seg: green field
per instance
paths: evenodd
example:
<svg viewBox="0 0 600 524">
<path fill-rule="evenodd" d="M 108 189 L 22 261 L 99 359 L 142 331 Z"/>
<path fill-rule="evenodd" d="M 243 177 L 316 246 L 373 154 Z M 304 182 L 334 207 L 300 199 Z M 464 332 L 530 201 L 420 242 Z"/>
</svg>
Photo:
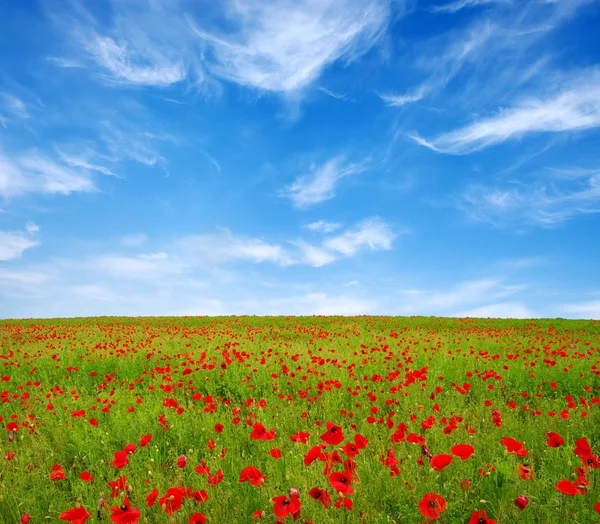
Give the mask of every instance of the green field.
<svg viewBox="0 0 600 524">
<path fill-rule="evenodd" d="M 82 507 L 90 522 L 188 523 L 205 521 L 215 523 L 264 521 L 346 523 L 514 523 L 600 522 L 600 361 L 600 322 L 368 317 L 203 317 L 195 318 L 104 318 L 0 322 L 0 429 L 0 523 L 38 522 L 63 522 L 70 509 Z M 514 503 L 521 495 L 529 502 L 523 510 Z M 149 508 L 147 496 L 157 492 L 156 502 Z M 313 487 L 328 492 L 315 500 Z M 147 446 L 140 443 L 146 434 L 152 437 Z"/>
</svg>

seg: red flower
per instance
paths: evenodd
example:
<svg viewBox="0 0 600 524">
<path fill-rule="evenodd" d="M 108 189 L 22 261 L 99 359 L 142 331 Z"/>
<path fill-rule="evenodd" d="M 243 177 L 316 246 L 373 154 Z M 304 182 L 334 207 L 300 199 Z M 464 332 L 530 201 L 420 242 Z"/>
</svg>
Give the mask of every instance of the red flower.
<svg viewBox="0 0 600 524">
<path fill-rule="evenodd" d="M 158 490 L 155 487 L 146 498 L 146 502 L 148 507 L 152 507 L 154 505 L 157 498 L 159 494 Z"/>
<path fill-rule="evenodd" d="M 296 518 L 300 511 L 300 501 L 298 497 L 294 495 L 289 497 L 281 495 L 272 499 L 274 503 L 274 512 L 276 517 L 281 518 L 285 518 L 290 514 Z"/>
<path fill-rule="evenodd" d="M 522 480 L 533 480 L 534 476 L 533 472 L 530 467 L 523 465 L 518 465 L 518 467 L 519 475 Z"/>
<path fill-rule="evenodd" d="M 51 472 L 49 475 L 50 480 L 55 481 L 64 480 L 66 479 L 66 475 L 64 471 L 63 470 L 61 465 L 56 465 L 51 468 Z"/>
<path fill-rule="evenodd" d="M 178 457 L 177 464 L 180 469 L 184 468 L 186 464 L 187 460 L 185 455 L 182 455 Z"/>
<path fill-rule="evenodd" d="M 213 477 L 209 472 L 208 475 L 208 480 L 210 485 L 213 486 L 217 485 L 219 483 L 223 480 L 223 475 L 222 470 L 218 470 L 216 474 Z"/>
<path fill-rule="evenodd" d="M 419 511 L 425 518 L 433 520 L 440 518 L 441 514 L 446 508 L 446 502 L 444 498 L 437 494 L 432 492 L 429 492 L 424 495 L 423 499 L 419 501 L 418 506 Z"/>
<path fill-rule="evenodd" d="M 266 480 L 266 476 L 261 473 L 255 466 L 249 466 L 244 468 L 240 474 L 240 482 L 244 482 L 249 481 L 251 486 L 261 486 L 264 482 Z"/>
<path fill-rule="evenodd" d="M 336 492 L 346 495 L 352 494 L 354 491 L 351 486 L 352 478 L 352 472 L 344 471 L 346 472 L 334 472 L 329 475 L 329 482 Z"/>
<path fill-rule="evenodd" d="M 310 433 L 300 431 L 294 434 L 295 435 L 290 436 L 290 440 L 293 442 L 297 442 L 302 444 L 306 444 L 310 436 Z"/>
<path fill-rule="evenodd" d="M 142 447 L 146 447 L 152 439 L 152 435 L 148 434 L 149 435 L 146 435 L 141 438 L 140 445 Z"/>
<path fill-rule="evenodd" d="M 336 445 L 341 443 L 344 439 L 342 428 L 329 421 L 327 423 L 327 432 L 320 436 L 321 440 L 325 441 L 328 445 Z"/>
<path fill-rule="evenodd" d="M 463 461 L 468 459 L 474 452 L 474 447 L 468 444 L 459 444 L 451 447 L 451 453 L 456 456 L 460 457 Z"/>
<path fill-rule="evenodd" d="M 595 504 L 594 508 L 596 512 L 600 514 L 600 502 L 599 502 Z"/>
<path fill-rule="evenodd" d="M 141 516 L 141 515 L 137 508 L 131 508 L 129 501 L 126 497 L 121 507 L 113 506 L 109 508 L 112 513 L 109 518 L 115 524 L 137 524 Z"/>
<path fill-rule="evenodd" d="M 107 483 L 110 488 L 111 486 L 112 490 L 110 496 L 112 498 L 114 498 L 118 496 L 120 490 L 124 490 L 127 488 L 126 483 L 126 478 L 125 476 L 121 476 L 120 478 L 115 481 L 110 481 Z"/>
<path fill-rule="evenodd" d="M 583 491 L 579 489 L 576 484 L 567 480 L 560 480 L 554 488 L 562 493 L 566 495 L 573 496 L 580 494 Z"/>
<path fill-rule="evenodd" d="M 496 520 L 489 519 L 486 514 L 485 508 L 480 511 L 477 511 L 472 514 L 471 518 L 467 524 L 496 524 Z"/>
<path fill-rule="evenodd" d="M 440 454 L 435 456 L 430 460 L 430 464 L 432 468 L 436 471 L 442 471 L 446 467 L 453 461 L 453 457 L 449 455 L 445 454 Z"/>
<path fill-rule="evenodd" d="M 275 448 L 273 449 L 272 449 L 268 452 L 273 458 L 277 460 L 281 458 L 282 457 L 282 453 L 280 449 Z"/>
<path fill-rule="evenodd" d="M 310 449 L 306 455 L 304 455 L 304 463 L 307 467 L 308 466 L 315 460 L 321 456 L 322 450 L 321 446 L 315 446 Z"/>
<path fill-rule="evenodd" d="M 368 443 L 368 441 L 365 437 L 360 434 L 356 434 L 354 438 L 354 442 L 358 448 L 360 450 L 365 449 Z"/>
<path fill-rule="evenodd" d="M 327 491 L 314 487 L 309 491 L 309 495 L 315 500 L 320 501 L 327 510 L 331 502 L 331 498 Z"/>
<path fill-rule="evenodd" d="M 275 430 L 272 428 L 268 433 L 265 427 L 262 423 L 257 423 L 253 425 L 253 430 L 250 435 L 250 439 L 255 440 L 265 440 L 265 441 L 274 439 L 276 436 Z"/>
<path fill-rule="evenodd" d="M 169 488 L 166 493 L 163 497 L 159 499 L 159 505 L 163 510 L 166 514 L 170 515 L 174 513 L 181 508 L 184 495 L 185 495 L 185 489 L 181 487 L 177 488 Z"/>
<path fill-rule="evenodd" d="M 90 482 L 93 480 L 93 476 L 88 472 L 83 472 L 78 476 L 85 482 Z"/>
<path fill-rule="evenodd" d="M 529 503 L 529 499 L 523 495 L 519 495 L 515 500 L 514 503 L 516 507 L 522 511 L 526 508 Z"/>
<path fill-rule="evenodd" d="M 26 513 L 22 515 L 20 519 L 20 524 L 31 524 L 29 523 L 31 522 L 30 515 Z"/>
<path fill-rule="evenodd" d="M 83 506 L 78 506 L 80 507 L 75 507 L 68 510 L 59 515 L 59 519 L 64 521 L 71 522 L 71 524 L 84 524 L 88 518 L 92 515 L 87 512 Z"/>
<path fill-rule="evenodd" d="M 548 438 L 547 443 L 549 447 L 557 448 L 563 445 L 565 441 L 564 440 L 559 434 L 552 432 L 550 432 L 546 434 Z"/>
<path fill-rule="evenodd" d="M 200 513 L 195 513 L 191 515 L 189 519 L 188 524 L 205 524 L 207 520 L 206 516 Z"/>
<path fill-rule="evenodd" d="M 214 428 L 215 432 L 219 434 L 223 432 L 224 428 L 223 424 L 217 423 Z"/>
<path fill-rule="evenodd" d="M 127 453 L 126 453 L 122 451 L 119 451 L 114 453 L 114 460 L 109 464 L 119 469 L 120 469 L 128 465 L 129 461 L 128 463 Z"/>
</svg>

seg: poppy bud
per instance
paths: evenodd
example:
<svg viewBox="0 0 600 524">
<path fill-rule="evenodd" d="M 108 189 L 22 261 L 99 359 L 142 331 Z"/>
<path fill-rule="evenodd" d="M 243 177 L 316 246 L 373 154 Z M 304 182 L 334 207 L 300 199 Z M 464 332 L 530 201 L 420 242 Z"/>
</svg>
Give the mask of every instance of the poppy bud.
<svg viewBox="0 0 600 524">
<path fill-rule="evenodd" d="M 13 442 L 14 440 L 14 435 L 12 432 L 8 434 L 8 440 L 9 442 Z"/>
<path fill-rule="evenodd" d="M 185 455 L 182 455 L 178 458 L 177 463 L 178 467 L 180 468 L 184 468 L 186 464 L 187 460 Z"/>
<path fill-rule="evenodd" d="M 289 491 L 289 495 L 292 496 L 300 497 L 300 493 L 297 489 L 293 488 L 290 488 Z"/>
<path fill-rule="evenodd" d="M 529 499 L 523 495 L 519 495 L 515 500 L 514 502 L 515 506 L 521 510 L 522 511 L 526 508 L 529 503 Z"/>
</svg>

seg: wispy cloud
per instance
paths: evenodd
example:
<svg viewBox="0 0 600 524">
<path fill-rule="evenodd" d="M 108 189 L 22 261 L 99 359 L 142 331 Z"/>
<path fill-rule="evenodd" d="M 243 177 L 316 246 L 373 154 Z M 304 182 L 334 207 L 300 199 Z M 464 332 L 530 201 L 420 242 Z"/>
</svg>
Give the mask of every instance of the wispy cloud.
<svg viewBox="0 0 600 524">
<path fill-rule="evenodd" d="M 323 165 L 319 167 L 313 166 L 313 174 L 298 177 L 294 183 L 284 189 L 282 195 L 291 199 L 295 206 L 299 208 L 307 208 L 314 205 L 322 203 L 335 197 L 335 189 L 338 183 L 344 178 L 350 175 L 364 171 L 368 159 L 360 163 L 346 163 L 344 157 L 339 156 L 333 158 Z"/>
<path fill-rule="evenodd" d="M 212 48 L 214 59 L 209 66 L 209 71 L 220 77 L 239 84 L 268 91 L 281 92 L 291 92 L 301 90 L 315 80 L 328 65 L 340 59 L 351 61 L 370 49 L 378 40 L 385 30 L 391 13 L 389 3 L 382 0 L 331 0 L 324 2 L 309 0 L 299 0 L 292 2 L 284 0 L 256 0 L 251 3 L 230 0 L 225 4 L 229 18 L 236 21 L 236 32 L 220 35 L 200 27 L 197 22 L 191 22 L 196 35 Z"/>
<path fill-rule="evenodd" d="M 498 227 L 532 225 L 546 227 L 552 227 L 575 218 L 585 215 L 600 213 L 600 171 L 580 175 L 574 178 L 554 177 L 546 176 L 544 180 L 537 180 L 532 183 L 523 183 L 493 187 L 478 185 L 470 186 L 456 201 L 457 207 L 468 215 L 470 219 L 480 222 L 486 222 Z"/>
<path fill-rule="evenodd" d="M 355 228 L 333 237 L 329 238 L 324 242 L 324 246 L 329 249 L 340 253 L 346 256 L 352 256 L 357 253 L 360 248 L 367 247 L 371 250 L 390 250 L 392 247 L 392 242 L 396 238 L 397 234 L 391 231 L 390 227 L 379 218 L 375 217 L 363 221 Z"/>
<path fill-rule="evenodd" d="M 573 304 L 566 304 L 558 308 L 557 311 L 560 315 L 565 314 L 569 316 L 579 318 L 600 320 L 600 301 L 589 301 Z"/>
<path fill-rule="evenodd" d="M 0 110 L 10 114 L 15 117 L 22 119 L 29 118 L 29 114 L 25 102 L 19 98 L 13 95 L 4 92 L 0 92 Z"/>
<path fill-rule="evenodd" d="M 543 98 L 537 97 L 530 97 L 520 100 L 511 108 L 504 110 L 493 116 L 476 121 L 466 126 L 444 134 L 430 141 L 418 136 L 413 136 L 417 142 L 438 152 L 457 154 L 467 154 L 512 139 L 518 138 L 529 133 L 552 133 L 590 129 L 600 126 L 600 71 L 595 68 L 589 71 L 581 72 L 557 93 Z"/>
<path fill-rule="evenodd" d="M 299 241 L 295 243 L 301 254 L 300 258 L 302 262 L 314 267 L 320 267 L 331 264 L 336 261 L 337 255 L 329 250 L 321 247 L 310 244 L 304 241 Z"/>
<path fill-rule="evenodd" d="M 67 195 L 74 192 L 87 192 L 95 189 L 89 170 L 72 168 L 56 159 L 51 158 L 35 150 L 18 154 L 14 159 L 9 158 L 0 152 L 0 196 L 7 197 L 13 197 L 28 193 L 46 193 Z"/>
<path fill-rule="evenodd" d="M 455 13 L 463 9 L 496 4 L 512 4 L 514 0 L 457 0 L 452 2 L 435 6 L 429 9 L 433 12 L 440 12 Z"/>
<path fill-rule="evenodd" d="M 326 233 L 330 233 L 340 228 L 342 224 L 330 222 L 322 220 L 320 220 L 305 225 L 302 227 L 310 231 Z"/>
<path fill-rule="evenodd" d="M 40 243 L 35 237 L 40 228 L 34 223 L 28 223 L 25 232 L 4 231 L 0 231 L 0 261 L 6 261 L 15 260 L 21 257 L 24 251 L 31 248 L 39 245 Z"/>
</svg>

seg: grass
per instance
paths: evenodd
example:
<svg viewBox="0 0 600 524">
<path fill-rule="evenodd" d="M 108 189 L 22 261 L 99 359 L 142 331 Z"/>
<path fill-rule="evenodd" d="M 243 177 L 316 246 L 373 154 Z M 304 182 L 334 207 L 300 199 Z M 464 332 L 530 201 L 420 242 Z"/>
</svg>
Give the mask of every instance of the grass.
<svg viewBox="0 0 600 524">
<path fill-rule="evenodd" d="M 438 493 L 447 503 L 436 523 L 465 523 L 482 507 L 497 524 L 511 523 L 600 522 L 594 505 L 600 501 L 599 469 L 586 468 L 587 487 L 572 497 L 554 488 L 560 480 L 577 481 L 576 467 L 584 464 L 574 452 L 576 440 L 586 437 L 596 457 L 600 454 L 600 322 L 555 320 L 493 320 L 371 317 L 205 317 L 199 318 L 105 318 L 1 321 L 0 330 L 0 522 L 18 523 L 24 513 L 34 522 L 61 522 L 58 515 L 81 504 L 91 515 L 87 522 L 109 522 L 111 506 L 121 506 L 125 495 L 141 514 L 140 523 L 188 523 L 191 514 L 201 513 L 211 522 L 252 522 L 254 512 L 264 511 L 263 521 L 275 522 L 273 498 L 298 489 L 301 507 L 298 522 L 422 523 L 425 519 L 417 507 L 426 493 Z M 359 434 L 369 441 L 356 457 L 351 510 L 333 506 L 340 499 L 324 472 L 325 458 L 340 448 Z M 158 502 L 148 508 L 145 498 L 155 487 L 161 499 L 168 489 L 182 487 L 206 491 L 209 499 L 203 503 L 184 497 L 181 508 L 169 516 Z M 343 428 L 344 442 L 323 448 L 321 458 L 306 467 L 303 456 L 321 442 L 328 420 Z M 465 461 L 456 458 L 442 471 L 433 471 L 427 454 L 449 454 L 455 444 L 472 444 L 475 453 Z M 259 487 L 240 482 L 240 473 L 247 465 L 256 467 L 267 479 Z M 132 442 L 137 448 L 123 469 L 110 465 L 116 453 Z M 256 422 L 276 431 L 274 440 L 251 440 L 250 435 Z M 314 486 L 328 491 L 332 502 L 328 510 L 307 494 Z M 528 451 L 527 457 L 509 453 L 500 440 L 512 436 Z M 221 469 L 223 480 L 210 486 L 208 476 L 195 471 L 203 460 L 214 476 Z M 109 483 L 125 475 L 127 489 L 112 498 Z M 557 449 L 547 446 L 547 432 L 557 432 L 566 442 Z M 404 442 L 391 442 L 390 437 L 402 422 L 407 426 Z M 381 462 L 393 449 L 399 475 Z M 530 466 L 534 480 L 521 480 L 517 465 Z M 51 467 L 61 465 L 66 479 L 50 481 Z M 301 431 L 310 434 L 307 444 L 292 442 L 289 437 Z M 409 434 L 425 437 L 425 447 L 405 441 Z M 513 502 L 521 494 L 530 501 L 522 512 Z M 501 415 L 502 426 L 492 424 L 493 409 Z M 140 438 L 152 434 L 150 445 L 141 448 Z M 268 453 L 275 447 L 283 453 L 278 461 Z M 421 424 L 431 416 L 436 420 L 428 430 Z M 78 476 L 88 471 L 94 479 L 86 483 Z M 181 454 L 187 458 L 183 469 L 176 463 Z M 344 464 L 333 464 L 331 471 L 344 471 Z M 454 416 L 457 428 L 444 431 Z"/>
</svg>

